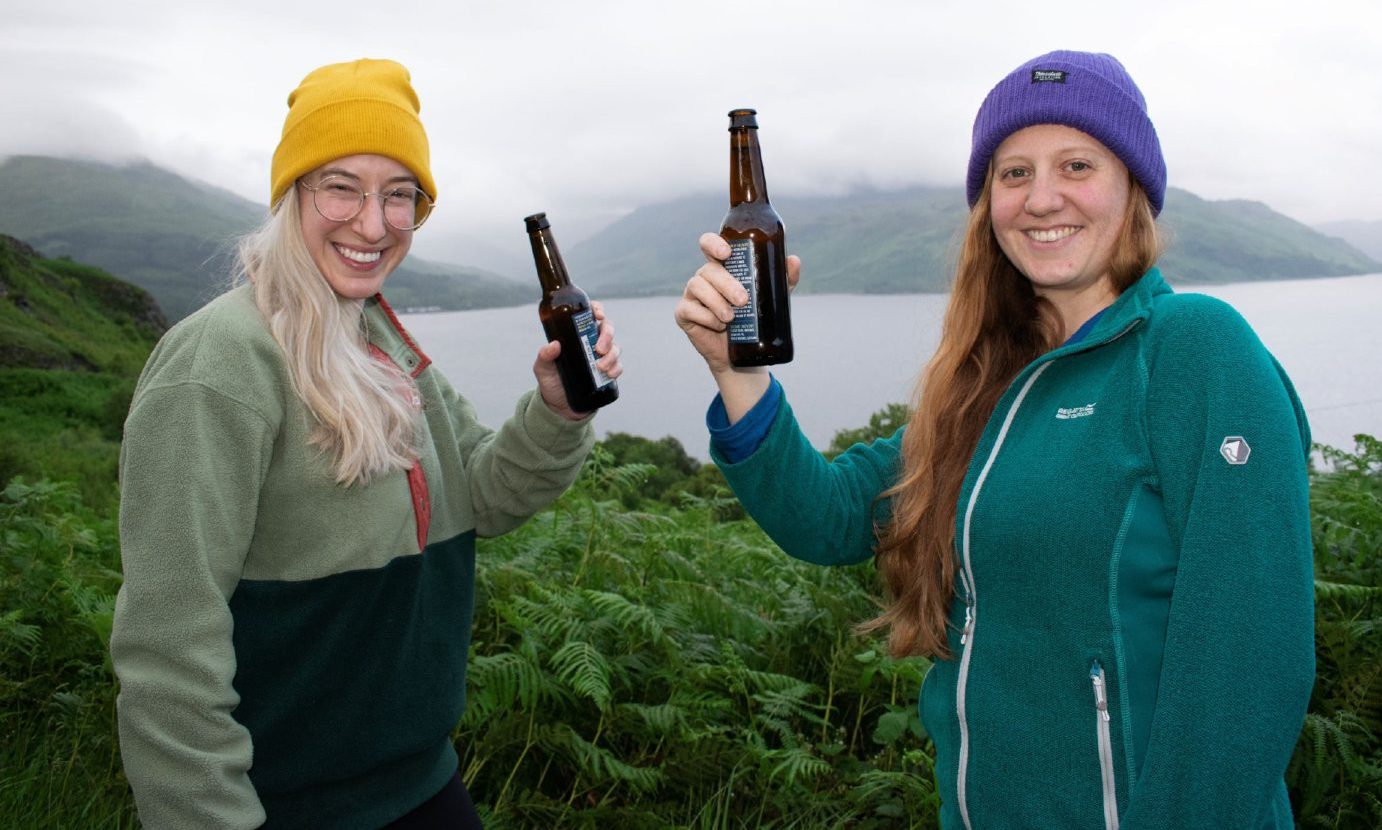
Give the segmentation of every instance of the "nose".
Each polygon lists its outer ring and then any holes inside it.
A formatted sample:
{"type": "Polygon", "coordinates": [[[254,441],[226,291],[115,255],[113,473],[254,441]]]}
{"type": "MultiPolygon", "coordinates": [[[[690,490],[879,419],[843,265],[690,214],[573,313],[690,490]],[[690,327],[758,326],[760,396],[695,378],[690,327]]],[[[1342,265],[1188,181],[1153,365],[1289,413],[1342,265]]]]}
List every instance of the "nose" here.
{"type": "Polygon", "coordinates": [[[389,229],[385,220],[383,199],[375,194],[368,194],[360,210],[352,221],[356,232],[363,238],[371,242],[376,242],[384,238],[389,229]]]}
{"type": "Polygon", "coordinates": [[[1043,216],[1059,210],[1063,205],[1063,194],[1060,187],[1060,180],[1055,174],[1039,171],[1033,175],[1027,189],[1024,207],[1027,213],[1036,216],[1043,216]]]}

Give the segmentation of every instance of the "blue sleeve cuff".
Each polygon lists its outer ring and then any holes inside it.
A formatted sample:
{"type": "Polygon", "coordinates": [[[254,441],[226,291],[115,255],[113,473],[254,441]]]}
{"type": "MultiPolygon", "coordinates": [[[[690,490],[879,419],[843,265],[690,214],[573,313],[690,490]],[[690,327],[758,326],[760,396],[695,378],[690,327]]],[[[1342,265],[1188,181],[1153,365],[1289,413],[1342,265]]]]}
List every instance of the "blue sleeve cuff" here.
{"type": "Polygon", "coordinates": [[[705,416],[713,447],[727,462],[736,463],[750,457],[764,441],[777,415],[783,396],[782,388],[776,378],[770,376],[770,385],[754,406],[736,424],[730,425],[722,397],[717,393],[705,416]]]}

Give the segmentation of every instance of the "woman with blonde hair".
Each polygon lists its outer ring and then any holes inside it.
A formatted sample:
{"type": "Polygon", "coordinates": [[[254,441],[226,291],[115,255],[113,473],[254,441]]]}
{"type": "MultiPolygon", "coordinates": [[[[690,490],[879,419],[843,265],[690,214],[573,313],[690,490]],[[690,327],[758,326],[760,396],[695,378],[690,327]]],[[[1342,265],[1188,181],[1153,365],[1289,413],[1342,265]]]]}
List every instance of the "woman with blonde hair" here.
{"type": "MultiPolygon", "coordinates": [[[[360,60],[316,68],[295,88],[271,171],[271,217],[239,248],[243,283],[179,323],[158,344],[138,382],[122,445],[120,526],[124,582],[117,600],[110,653],[121,685],[118,706],[121,752],[142,821],[147,827],[479,827],[479,819],[459,778],[450,733],[462,714],[474,596],[475,538],[506,532],[552,501],[573,481],[593,441],[589,415],[570,409],[555,369],[557,342],[540,348],[533,368],[537,383],[498,432],[486,428],[404,329],[380,292],[437,200],[426,140],[408,70],[391,60],[360,60]]],[[[599,367],[613,378],[622,373],[611,327],[600,312],[599,367]]]]}
{"type": "Polygon", "coordinates": [[[713,455],[748,511],[789,554],[821,565],[874,559],[886,590],[887,606],[865,629],[887,629],[891,653],[935,658],[920,695],[920,715],[933,742],[943,828],[1291,828],[1293,823],[1283,775],[1302,723],[1313,679],[1313,572],[1307,497],[1308,425],[1287,376],[1235,311],[1211,297],[1173,293],[1159,273],[1156,216],[1163,206],[1167,169],[1141,93],[1116,58],[1061,50],[1025,62],[993,87],[976,116],[966,187],[971,206],[939,347],[922,374],[912,420],[899,433],[826,461],[801,435],[780,385],[764,371],[729,366],[723,331],[745,292],[721,265],[729,246],[712,233],[700,240],[707,262],[688,283],[675,315],[721,390],[708,413],[713,455]]]}

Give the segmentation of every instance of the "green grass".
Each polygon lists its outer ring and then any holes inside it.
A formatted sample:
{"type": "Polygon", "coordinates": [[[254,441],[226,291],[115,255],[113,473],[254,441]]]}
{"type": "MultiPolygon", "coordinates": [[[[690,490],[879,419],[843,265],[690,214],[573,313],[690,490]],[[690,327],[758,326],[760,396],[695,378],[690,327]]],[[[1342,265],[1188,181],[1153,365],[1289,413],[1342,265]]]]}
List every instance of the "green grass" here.
{"type": "Polygon", "coordinates": [[[115,484],[120,441],[134,383],[131,379],[110,374],[31,369],[0,369],[0,483],[19,475],[72,483],[86,506],[102,512],[113,508],[119,500],[115,484]]]}

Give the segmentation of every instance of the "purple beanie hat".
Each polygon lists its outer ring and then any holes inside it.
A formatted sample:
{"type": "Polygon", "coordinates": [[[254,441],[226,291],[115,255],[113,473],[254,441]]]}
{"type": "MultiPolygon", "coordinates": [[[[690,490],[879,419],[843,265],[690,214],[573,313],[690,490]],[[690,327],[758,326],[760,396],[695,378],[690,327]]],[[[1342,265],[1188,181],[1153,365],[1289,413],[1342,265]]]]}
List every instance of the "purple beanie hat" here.
{"type": "Polygon", "coordinates": [[[975,206],[983,187],[992,154],[1009,135],[1035,124],[1060,124],[1084,131],[1108,147],[1125,165],[1147,193],[1155,216],[1162,210],[1167,178],[1166,168],[1156,131],[1147,115],[1145,99],[1120,62],[1111,55],[1071,51],[1054,51],[1023,64],[998,83],[990,92],[976,115],[967,178],[968,205],[975,206]]]}

